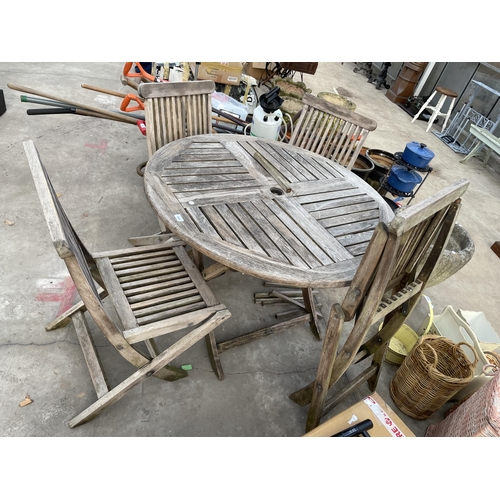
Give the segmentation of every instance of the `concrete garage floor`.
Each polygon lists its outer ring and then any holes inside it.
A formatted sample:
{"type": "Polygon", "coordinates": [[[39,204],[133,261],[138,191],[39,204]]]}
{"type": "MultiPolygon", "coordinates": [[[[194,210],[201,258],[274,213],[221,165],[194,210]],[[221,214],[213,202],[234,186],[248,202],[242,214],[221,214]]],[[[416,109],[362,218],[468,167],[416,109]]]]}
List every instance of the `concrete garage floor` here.
{"type": "MultiPolygon", "coordinates": [[[[145,197],[141,178],[136,173],[136,166],[147,158],[146,142],[136,126],[106,120],[72,115],[27,116],[26,109],[41,106],[19,102],[21,93],[7,88],[7,83],[21,84],[62,98],[116,111],[122,99],[80,88],[83,83],[127,93],[119,80],[123,63],[0,63],[0,87],[4,92],[7,110],[0,120],[1,221],[0,342],[0,436],[299,436],[303,434],[308,410],[295,405],[287,395],[313,380],[321,347],[305,325],[228,352],[221,356],[226,378],[220,383],[212,373],[203,341],[186,351],[174,364],[192,363],[193,369],[187,378],[171,384],[153,378],[138,386],[94,420],[73,430],[67,423],[96,399],[76,335],[71,325],[52,333],[43,328],[63,309],[78,301],[65,267],[52,246],[23,149],[23,141],[33,139],[71,221],[92,252],[129,246],[127,237],[156,233],[159,224],[145,197]],[[34,403],[18,407],[27,394],[34,403]]],[[[365,142],[368,147],[401,152],[409,141],[425,142],[435,154],[432,171],[413,203],[464,177],[471,181],[458,220],[471,235],[477,248],[471,262],[447,281],[426,290],[438,315],[448,304],[467,310],[483,311],[493,327],[500,332],[499,290],[500,260],[489,248],[500,236],[498,220],[500,176],[493,157],[488,167],[481,167],[478,158],[460,165],[461,158],[431,133],[425,133],[426,122],[411,123],[411,117],[385,97],[385,90],[378,90],[361,75],[353,73],[353,63],[320,63],[316,75],[304,75],[304,81],[315,93],[341,87],[349,91],[359,113],[377,120],[378,126],[365,142]]],[[[279,308],[253,305],[253,292],[270,290],[259,280],[233,273],[209,283],[217,296],[232,311],[232,318],[216,330],[219,340],[272,323],[279,308]]],[[[88,320],[111,385],[116,385],[134,371],[88,320]]],[[[397,368],[386,364],[377,390],[417,436],[423,436],[428,425],[440,421],[450,402],[426,421],[416,421],[399,412],[389,395],[389,383],[397,368]]],[[[331,304],[342,299],[346,289],[320,292],[325,317],[331,304]]],[[[330,417],[368,394],[367,387],[331,412],[330,417]]],[[[419,324],[425,316],[425,308],[420,306],[412,320],[419,324]]],[[[348,370],[343,380],[354,377],[358,368],[348,370]]]]}

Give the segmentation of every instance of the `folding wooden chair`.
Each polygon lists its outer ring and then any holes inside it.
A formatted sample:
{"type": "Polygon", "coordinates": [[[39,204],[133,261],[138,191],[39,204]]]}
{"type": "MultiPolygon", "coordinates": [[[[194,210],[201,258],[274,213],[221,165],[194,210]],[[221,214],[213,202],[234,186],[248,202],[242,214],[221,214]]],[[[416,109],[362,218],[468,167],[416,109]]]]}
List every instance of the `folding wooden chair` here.
{"type": "MultiPolygon", "coordinates": [[[[144,99],[147,134],[148,158],[165,145],[178,139],[195,135],[212,133],[212,106],[211,95],[215,90],[215,84],[212,80],[202,81],[151,83],[141,83],[138,88],[138,95],[144,99]]],[[[161,232],[151,236],[129,238],[130,243],[137,246],[168,241],[174,236],[169,233],[163,222],[159,220],[161,232]]],[[[147,161],[137,166],[137,173],[143,176],[147,161]]],[[[197,260],[202,258],[195,253],[197,260]]]]}
{"type": "Polygon", "coordinates": [[[174,240],[167,243],[91,254],[84,246],[64,212],[33,142],[28,140],[24,145],[34,181],[54,245],[59,255],[63,260],[83,301],[45,327],[50,330],[63,326],[72,320],[88,367],[98,400],[69,422],[71,428],[90,420],[123,396],[133,387],[152,375],[170,382],[187,376],[187,372],[167,364],[205,336],[213,369],[221,380],[223,375],[215,343],[214,329],[231,316],[223,304],[219,303],[204,281],[200,273],[187,254],[181,240],[174,240]],[[125,359],[136,367],[137,371],[113,389],[109,387],[83,314],[86,309],[106,338],[125,359]],[[159,354],[154,338],[184,329],[190,328],[189,332],[159,354]],[[105,310],[101,298],[107,293],[110,297],[124,329],[117,327],[105,310]],[[144,340],[149,355],[142,354],[134,345],[144,340]],[[95,282],[103,288],[99,292],[95,282]]]}
{"type": "Polygon", "coordinates": [[[371,391],[375,391],[389,342],[419,301],[431,274],[447,243],[454,226],[460,205],[460,197],[467,189],[469,181],[461,180],[425,200],[399,211],[388,226],[382,223],[378,225],[342,304],[335,304],[331,310],[315,381],[290,395],[291,400],[302,406],[310,405],[306,429],[307,432],[317,426],[324,415],[366,381],[371,391]],[[373,354],[371,365],[327,401],[326,397],[329,389],[337,382],[351,365],[367,358],[373,354]],[[342,348],[337,352],[344,323],[354,319],[352,329],[342,348]],[[383,320],[383,327],[370,336],[370,327],[383,320]]]}
{"type": "Polygon", "coordinates": [[[333,160],[350,169],[352,168],[359,154],[369,132],[376,129],[377,123],[373,120],[351,111],[340,107],[319,98],[306,93],[302,99],[304,106],[296,123],[289,143],[321,155],[333,160]]]}

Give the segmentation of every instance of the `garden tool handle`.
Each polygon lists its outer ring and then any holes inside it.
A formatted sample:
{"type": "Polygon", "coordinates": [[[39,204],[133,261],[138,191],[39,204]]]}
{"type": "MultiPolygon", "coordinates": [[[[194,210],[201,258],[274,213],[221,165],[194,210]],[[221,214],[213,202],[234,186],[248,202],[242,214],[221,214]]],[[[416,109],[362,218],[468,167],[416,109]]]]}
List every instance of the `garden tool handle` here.
{"type": "Polygon", "coordinates": [[[137,120],[137,125],[142,134],[142,135],[146,136],[147,135],[146,130],[146,125],[144,120],[137,120]]]}
{"type": "Polygon", "coordinates": [[[144,110],[144,105],[143,103],[137,95],[131,94],[127,94],[124,98],[120,106],[120,110],[122,111],[129,112],[141,110],[144,110]],[[138,105],[134,107],[127,108],[131,101],[135,101],[138,105]]]}
{"type": "Polygon", "coordinates": [[[152,75],[148,73],[144,70],[139,62],[135,62],[136,66],[139,70],[139,73],[132,72],[130,71],[134,62],[126,62],[124,66],[123,71],[124,76],[131,78],[135,78],[142,77],[150,81],[155,82],[156,80],[153,75],[152,75]]]}
{"type": "Polygon", "coordinates": [[[330,437],[354,437],[360,434],[364,437],[370,437],[367,431],[373,428],[373,423],[370,419],[366,419],[366,420],[354,425],[335,434],[330,437]]]}
{"type": "Polygon", "coordinates": [[[123,98],[127,95],[124,93],[118,92],[111,90],[98,87],[86,84],[81,84],[82,88],[110,95],[123,98]]]}
{"type": "Polygon", "coordinates": [[[64,114],[75,113],[75,108],[67,107],[63,107],[65,108],[58,107],[60,108],[43,108],[29,109],[25,112],[29,115],[39,115],[60,114],[64,114]]]}

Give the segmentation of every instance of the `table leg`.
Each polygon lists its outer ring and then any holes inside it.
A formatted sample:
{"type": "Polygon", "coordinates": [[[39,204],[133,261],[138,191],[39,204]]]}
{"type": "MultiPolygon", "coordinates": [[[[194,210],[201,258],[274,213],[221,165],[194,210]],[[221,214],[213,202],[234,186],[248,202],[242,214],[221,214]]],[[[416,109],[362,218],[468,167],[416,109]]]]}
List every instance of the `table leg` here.
{"type": "Polygon", "coordinates": [[[468,155],[458,162],[463,163],[464,163],[472,157],[476,155],[477,154],[479,149],[483,144],[480,142],[479,142],[468,155]]]}
{"type": "Polygon", "coordinates": [[[316,306],[314,299],[314,294],[312,288],[302,288],[302,293],[304,304],[303,304],[292,298],[282,293],[275,290],[272,291],[271,294],[284,300],[289,302],[298,307],[303,309],[310,314],[310,324],[311,330],[314,336],[319,340],[321,340],[319,329],[318,319],[323,316],[317,311],[316,306]]]}
{"type": "Polygon", "coordinates": [[[304,301],[304,307],[306,311],[310,313],[311,317],[310,325],[313,335],[319,340],[321,340],[319,329],[318,320],[318,316],[315,305],[313,294],[313,289],[309,288],[302,289],[302,293],[304,301]]]}
{"type": "Polygon", "coordinates": [[[482,165],[483,167],[486,166],[489,160],[492,150],[490,147],[486,146],[487,148],[488,149],[486,154],[485,155],[482,165]]]}
{"type": "Polygon", "coordinates": [[[193,248],[191,249],[192,255],[192,259],[194,263],[201,273],[203,271],[204,267],[204,263],[203,254],[201,253],[197,250],[193,248]]]}

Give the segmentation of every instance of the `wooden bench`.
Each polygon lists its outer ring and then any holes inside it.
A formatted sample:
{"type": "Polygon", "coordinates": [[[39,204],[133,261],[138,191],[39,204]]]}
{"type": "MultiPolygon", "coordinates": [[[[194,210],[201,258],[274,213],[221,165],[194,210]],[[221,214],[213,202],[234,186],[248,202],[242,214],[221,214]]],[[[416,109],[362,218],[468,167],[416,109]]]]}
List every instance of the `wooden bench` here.
{"type": "Polygon", "coordinates": [[[500,155],[500,138],[496,137],[489,131],[477,126],[472,124],[470,127],[470,133],[480,141],[478,143],[467,156],[460,161],[460,163],[464,163],[473,156],[477,156],[479,152],[483,145],[485,145],[489,148],[487,153],[483,161],[482,166],[485,166],[488,162],[492,150],[494,152],[500,155]]]}

